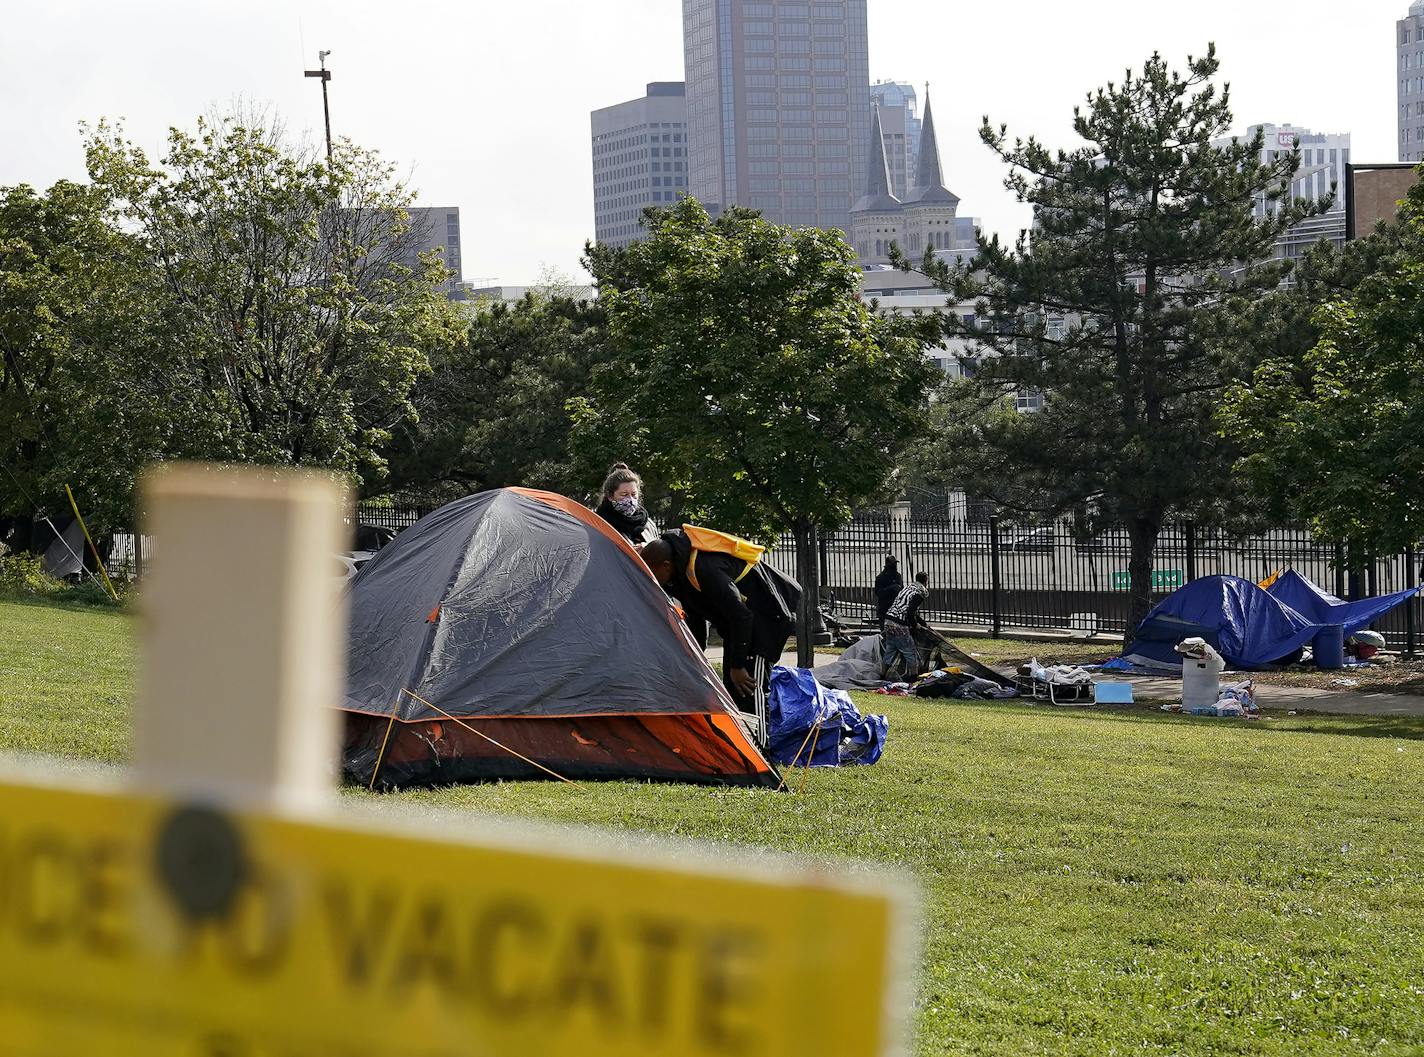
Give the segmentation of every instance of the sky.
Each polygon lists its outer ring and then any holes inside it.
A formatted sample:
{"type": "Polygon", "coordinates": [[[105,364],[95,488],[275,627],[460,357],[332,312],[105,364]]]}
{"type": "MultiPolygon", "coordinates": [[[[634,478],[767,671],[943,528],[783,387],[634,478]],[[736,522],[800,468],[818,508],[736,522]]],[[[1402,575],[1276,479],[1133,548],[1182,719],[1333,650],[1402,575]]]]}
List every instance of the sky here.
{"type": "MultiPolygon", "coordinates": [[[[156,156],[171,125],[191,128],[198,115],[237,103],[270,107],[297,137],[322,137],[320,83],[301,76],[329,48],[332,129],[396,162],[424,204],[461,207],[464,280],[521,285],[552,273],[582,279],[579,256],[593,229],[589,111],[642,95],[646,81],[683,79],[680,0],[406,0],[399,4],[361,0],[10,0],[0,30],[0,186],[84,178],[80,122],[122,118],[129,136],[156,156]]],[[[960,214],[977,216],[985,230],[1013,238],[1029,215],[1002,186],[1004,168],[977,139],[983,116],[1054,145],[1072,146],[1072,110],[1088,93],[1158,51],[1178,65],[1216,43],[1239,131],[1254,122],[1290,123],[1319,132],[1350,132],[1354,161],[1396,161],[1394,24],[1410,0],[1298,0],[1288,5],[1251,0],[1076,0],[1025,0],[964,4],[943,0],[869,0],[870,78],[929,84],[948,187],[961,197],[960,214]]]]}

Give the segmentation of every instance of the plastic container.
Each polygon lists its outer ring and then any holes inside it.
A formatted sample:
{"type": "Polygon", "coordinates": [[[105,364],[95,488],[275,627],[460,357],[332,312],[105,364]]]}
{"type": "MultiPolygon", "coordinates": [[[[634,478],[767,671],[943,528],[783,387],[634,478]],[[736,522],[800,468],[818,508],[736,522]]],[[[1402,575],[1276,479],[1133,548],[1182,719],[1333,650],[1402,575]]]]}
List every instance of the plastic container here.
{"type": "Polygon", "coordinates": [[[1201,660],[1183,656],[1182,670],[1183,680],[1182,703],[1184,710],[1215,708],[1220,696],[1220,676],[1225,666],[1224,660],[1211,650],[1209,655],[1201,660]]]}
{"type": "Polygon", "coordinates": [[[1323,670],[1335,670],[1344,667],[1344,625],[1325,625],[1315,637],[1312,644],[1316,666],[1323,670]]]}

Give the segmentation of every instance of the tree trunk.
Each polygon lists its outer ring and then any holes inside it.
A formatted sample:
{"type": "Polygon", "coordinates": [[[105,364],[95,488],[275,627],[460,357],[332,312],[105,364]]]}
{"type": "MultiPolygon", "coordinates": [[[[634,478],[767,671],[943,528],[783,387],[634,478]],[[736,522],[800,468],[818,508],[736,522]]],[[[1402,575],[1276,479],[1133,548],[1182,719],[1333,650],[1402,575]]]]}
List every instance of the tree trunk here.
{"type": "Polygon", "coordinates": [[[1130,541],[1129,575],[1130,581],[1130,603],[1126,641],[1130,642],[1133,634],[1153,606],[1152,583],[1155,548],[1161,528],[1160,518],[1140,516],[1131,519],[1128,525],[1130,541]]]}
{"type": "Polygon", "coordinates": [[[796,543],[798,579],[801,587],[801,600],[798,614],[796,635],[797,645],[797,666],[805,668],[814,667],[814,640],[817,624],[817,609],[819,594],[819,561],[816,526],[808,522],[796,523],[793,529],[796,543]]]}

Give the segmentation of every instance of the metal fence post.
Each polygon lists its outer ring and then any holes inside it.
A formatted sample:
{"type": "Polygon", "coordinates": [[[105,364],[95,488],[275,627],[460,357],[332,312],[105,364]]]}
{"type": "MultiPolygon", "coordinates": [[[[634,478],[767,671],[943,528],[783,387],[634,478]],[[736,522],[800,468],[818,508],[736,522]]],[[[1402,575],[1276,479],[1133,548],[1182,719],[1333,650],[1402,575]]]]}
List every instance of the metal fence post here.
{"type": "Polygon", "coordinates": [[[899,552],[900,559],[905,565],[905,577],[913,576],[914,569],[911,551],[911,529],[910,525],[912,506],[909,502],[896,502],[889,506],[890,525],[891,553],[899,552]]]}
{"type": "Polygon", "coordinates": [[[994,639],[1001,637],[1002,584],[999,531],[999,517],[996,512],[989,517],[991,572],[991,634],[994,639]]]}
{"type": "MultiPolygon", "coordinates": [[[[1406,638],[1406,656],[1412,659],[1416,656],[1416,610],[1418,603],[1418,597],[1416,596],[1408,600],[1405,606],[1406,638]]],[[[1415,584],[1415,548],[1411,546],[1405,549],[1404,559],[1405,567],[1404,584],[1406,588],[1415,584]]]]}
{"type": "Polygon", "coordinates": [[[1189,583],[1194,581],[1197,577],[1197,543],[1195,522],[1189,519],[1184,525],[1185,553],[1185,580],[1189,583]]]}

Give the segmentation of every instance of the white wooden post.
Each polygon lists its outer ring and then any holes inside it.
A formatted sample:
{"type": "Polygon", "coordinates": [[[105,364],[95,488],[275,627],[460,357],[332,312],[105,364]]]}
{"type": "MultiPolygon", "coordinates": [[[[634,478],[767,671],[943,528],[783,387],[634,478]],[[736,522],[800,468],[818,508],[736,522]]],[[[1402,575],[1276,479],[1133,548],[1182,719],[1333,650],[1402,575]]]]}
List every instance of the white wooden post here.
{"type": "Polygon", "coordinates": [[[259,805],[309,808],[329,797],[336,773],[338,741],[337,704],[343,686],[345,610],[333,559],[344,548],[343,489],[331,476],[291,470],[180,465],[154,471],[143,485],[150,532],[160,544],[144,594],[143,676],[135,721],[134,767],[139,782],[167,793],[259,805]]]}

